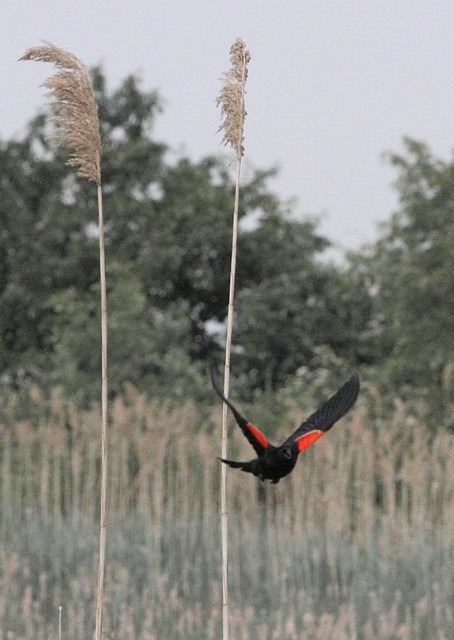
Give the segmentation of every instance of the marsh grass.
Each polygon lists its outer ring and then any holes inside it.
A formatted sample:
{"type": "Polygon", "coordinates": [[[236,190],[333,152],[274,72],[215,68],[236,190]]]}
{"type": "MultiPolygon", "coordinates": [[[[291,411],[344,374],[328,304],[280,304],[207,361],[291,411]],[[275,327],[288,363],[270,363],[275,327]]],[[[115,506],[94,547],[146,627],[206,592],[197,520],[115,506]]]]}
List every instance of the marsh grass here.
{"type": "MultiPolygon", "coordinates": [[[[454,450],[452,437],[442,429],[431,435],[423,425],[411,426],[401,406],[379,428],[361,406],[301,458],[293,474],[274,487],[266,485],[265,501],[258,499],[256,480],[239,473],[230,475],[229,490],[230,540],[230,634],[248,640],[342,640],[447,639],[452,637],[454,589],[454,450]]],[[[218,530],[220,485],[215,428],[221,414],[218,407],[202,422],[197,408],[190,404],[172,409],[150,404],[132,388],[127,396],[117,399],[112,407],[111,430],[109,536],[103,625],[105,637],[129,640],[218,638],[222,619],[218,530]]],[[[60,604],[63,637],[79,640],[92,636],[94,620],[93,603],[96,582],[99,500],[100,454],[97,444],[98,408],[80,413],[54,396],[49,403],[36,392],[30,408],[34,419],[26,420],[12,401],[3,413],[0,466],[1,497],[0,568],[3,586],[0,597],[0,640],[57,638],[60,604]]],[[[287,419],[296,422],[299,414],[287,419]]]]}

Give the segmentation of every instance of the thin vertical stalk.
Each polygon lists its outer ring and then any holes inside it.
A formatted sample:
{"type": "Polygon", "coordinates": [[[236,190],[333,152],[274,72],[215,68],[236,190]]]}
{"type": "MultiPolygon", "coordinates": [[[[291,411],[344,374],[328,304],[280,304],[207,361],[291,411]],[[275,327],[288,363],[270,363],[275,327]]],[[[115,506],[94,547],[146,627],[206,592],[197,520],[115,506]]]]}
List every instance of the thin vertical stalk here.
{"type": "MultiPolygon", "coordinates": [[[[228,399],[230,376],[230,363],[233,327],[238,225],[241,162],[244,151],[243,147],[245,111],[244,101],[245,95],[245,84],[247,77],[247,65],[250,59],[250,55],[241,39],[237,39],[231,49],[230,53],[232,68],[224,77],[224,86],[217,101],[220,105],[225,118],[220,128],[224,130],[224,143],[232,146],[236,153],[236,174],[233,219],[231,258],[227,323],[224,376],[224,395],[228,399]]],[[[227,465],[221,465],[221,550],[222,572],[222,602],[223,640],[229,640],[229,604],[228,581],[228,516],[227,493],[227,465]]],[[[221,458],[227,458],[227,405],[223,403],[221,442],[221,458]]]]}
{"type": "MultiPolygon", "coordinates": [[[[229,394],[231,348],[232,343],[235,285],[237,250],[238,218],[241,164],[241,156],[237,157],[233,221],[230,277],[225,356],[224,375],[224,394],[227,398],[229,394]]],[[[223,604],[223,639],[227,640],[229,636],[229,609],[228,586],[228,517],[227,494],[227,466],[223,464],[221,468],[221,537],[222,559],[222,582],[223,604]]],[[[225,459],[227,455],[227,405],[223,403],[221,442],[221,457],[225,459]]]]}
{"type": "Polygon", "coordinates": [[[102,635],[102,626],[104,591],[106,536],[107,525],[106,521],[107,507],[107,478],[108,458],[107,425],[107,314],[105,258],[102,187],[98,185],[97,193],[98,197],[99,250],[100,270],[101,306],[101,367],[102,371],[101,400],[101,479],[100,514],[99,558],[98,571],[98,580],[96,602],[96,625],[95,636],[96,640],[100,640],[102,635]]]}
{"type": "Polygon", "coordinates": [[[46,41],[42,46],[29,48],[20,59],[53,63],[57,68],[57,72],[42,85],[49,89],[48,95],[55,113],[56,137],[58,142],[67,146],[72,152],[67,164],[77,167],[78,175],[96,183],[97,189],[99,228],[100,276],[101,298],[102,374],[102,391],[101,404],[102,408],[101,441],[101,501],[98,584],[96,599],[96,640],[101,640],[105,566],[107,491],[107,324],[104,234],[101,179],[101,146],[100,131],[97,107],[87,68],[75,55],[46,41]]]}

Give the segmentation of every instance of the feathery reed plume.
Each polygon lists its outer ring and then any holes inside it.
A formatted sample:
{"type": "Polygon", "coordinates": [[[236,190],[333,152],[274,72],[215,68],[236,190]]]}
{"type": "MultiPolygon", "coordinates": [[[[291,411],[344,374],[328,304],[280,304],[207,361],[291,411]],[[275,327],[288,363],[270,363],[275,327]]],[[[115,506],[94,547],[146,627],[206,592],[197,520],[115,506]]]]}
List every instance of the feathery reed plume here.
{"type": "Polygon", "coordinates": [[[50,98],[51,105],[56,115],[54,119],[57,124],[56,140],[59,144],[67,146],[72,152],[67,164],[78,168],[79,175],[95,182],[97,186],[99,237],[100,285],[101,290],[102,392],[101,405],[102,409],[101,460],[101,493],[99,559],[96,607],[96,640],[101,640],[104,587],[106,535],[107,483],[107,314],[103,211],[100,162],[101,158],[101,144],[98,112],[87,68],[76,56],[48,42],[44,42],[42,46],[29,48],[19,60],[46,62],[54,64],[59,70],[42,85],[50,90],[46,95],[50,98]]]}
{"type": "Polygon", "coordinates": [[[227,145],[230,144],[240,159],[244,154],[244,123],[246,114],[245,107],[245,84],[247,79],[248,71],[247,66],[250,60],[250,55],[243,40],[238,38],[231,47],[230,56],[232,67],[227,73],[223,74],[223,86],[219,95],[216,101],[218,106],[221,106],[221,114],[224,118],[218,131],[224,131],[223,144],[227,145]]]}
{"type": "Polygon", "coordinates": [[[60,70],[41,85],[50,90],[46,95],[50,98],[52,107],[56,115],[54,119],[58,126],[56,136],[57,142],[73,150],[67,164],[78,167],[78,174],[95,182],[98,186],[101,180],[100,169],[101,144],[97,108],[87,70],[84,64],[74,55],[47,42],[42,46],[29,48],[19,60],[24,61],[28,60],[54,63],[60,70]]]}
{"type": "MultiPolygon", "coordinates": [[[[223,143],[232,146],[237,158],[233,219],[231,261],[227,326],[224,375],[224,395],[228,398],[230,373],[230,361],[232,337],[237,245],[241,161],[244,153],[244,123],[246,114],[245,107],[245,85],[248,71],[247,66],[250,60],[250,55],[243,40],[238,37],[230,49],[231,70],[223,75],[223,87],[216,101],[221,107],[221,114],[223,121],[219,129],[224,132],[223,143]]],[[[227,466],[221,465],[221,538],[222,560],[223,620],[223,640],[228,640],[229,636],[228,568],[228,521],[227,498],[227,466]]],[[[222,418],[221,457],[227,458],[227,406],[224,402],[222,418]]]]}

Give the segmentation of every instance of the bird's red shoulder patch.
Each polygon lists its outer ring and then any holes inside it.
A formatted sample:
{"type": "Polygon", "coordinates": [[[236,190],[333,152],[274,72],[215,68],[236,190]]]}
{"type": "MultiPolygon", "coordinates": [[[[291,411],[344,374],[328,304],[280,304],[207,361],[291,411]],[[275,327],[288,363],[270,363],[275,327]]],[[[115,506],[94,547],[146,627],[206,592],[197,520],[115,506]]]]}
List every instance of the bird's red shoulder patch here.
{"type": "Polygon", "coordinates": [[[247,422],[246,427],[251,433],[260,443],[264,448],[268,448],[269,447],[269,443],[267,439],[263,433],[251,423],[247,422]]]}
{"type": "Polygon", "coordinates": [[[299,452],[300,452],[306,449],[319,439],[324,433],[324,432],[318,429],[313,430],[308,432],[304,434],[298,438],[296,440],[298,447],[299,452]]]}

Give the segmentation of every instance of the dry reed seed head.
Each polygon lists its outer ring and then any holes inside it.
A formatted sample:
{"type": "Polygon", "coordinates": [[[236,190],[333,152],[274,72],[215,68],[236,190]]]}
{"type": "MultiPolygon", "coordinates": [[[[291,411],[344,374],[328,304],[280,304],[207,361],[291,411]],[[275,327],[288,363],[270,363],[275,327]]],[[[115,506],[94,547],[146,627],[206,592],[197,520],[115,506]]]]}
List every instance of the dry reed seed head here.
{"type": "Polygon", "coordinates": [[[221,118],[223,118],[219,131],[224,130],[223,144],[230,144],[239,157],[244,154],[244,148],[243,144],[244,138],[244,122],[246,114],[244,102],[245,100],[245,84],[247,79],[248,71],[247,66],[251,58],[250,54],[243,40],[238,38],[232,46],[230,51],[231,69],[222,76],[223,86],[216,101],[217,105],[221,107],[221,118]]]}
{"type": "Polygon", "coordinates": [[[230,58],[232,66],[231,72],[233,73],[239,82],[246,82],[248,70],[247,66],[251,58],[249,51],[247,50],[244,42],[241,38],[237,38],[230,50],[230,58]]]}
{"type": "Polygon", "coordinates": [[[20,59],[52,63],[60,69],[43,84],[49,91],[46,95],[50,98],[50,102],[56,115],[54,119],[57,125],[56,139],[58,143],[69,147],[73,151],[67,163],[78,168],[79,175],[95,182],[99,186],[101,181],[100,166],[101,148],[100,131],[97,107],[87,69],[85,65],[74,55],[45,41],[44,46],[29,48],[20,59]]]}

